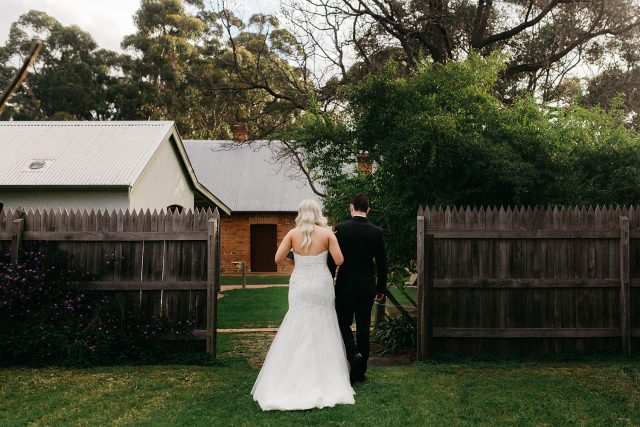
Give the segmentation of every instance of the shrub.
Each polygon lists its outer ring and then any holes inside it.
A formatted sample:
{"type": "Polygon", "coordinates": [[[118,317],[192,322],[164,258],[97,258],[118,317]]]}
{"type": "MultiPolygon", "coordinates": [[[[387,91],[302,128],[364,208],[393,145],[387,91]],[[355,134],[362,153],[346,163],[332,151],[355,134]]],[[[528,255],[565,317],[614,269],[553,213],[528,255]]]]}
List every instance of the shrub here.
{"type": "Polygon", "coordinates": [[[15,265],[5,262],[0,263],[0,363],[53,363],[81,365],[155,360],[161,355],[161,348],[154,336],[169,332],[184,335],[193,333],[194,321],[174,323],[165,318],[150,319],[145,317],[138,307],[128,303],[123,296],[112,297],[96,292],[86,292],[73,287],[73,282],[91,280],[88,275],[67,267],[69,261],[59,256],[55,259],[47,259],[42,251],[25,252],[23,259],[15,265]]]}
{"type": "Polygon", "coordinates": [[[384,354],[394,352],[399,348],[415,349],[417,336],[415,319],[403,314],[399,317],[395,318],[388,317],[377,326],[372,336],[372,341],[381,345],[380,354],[384,354]]]}

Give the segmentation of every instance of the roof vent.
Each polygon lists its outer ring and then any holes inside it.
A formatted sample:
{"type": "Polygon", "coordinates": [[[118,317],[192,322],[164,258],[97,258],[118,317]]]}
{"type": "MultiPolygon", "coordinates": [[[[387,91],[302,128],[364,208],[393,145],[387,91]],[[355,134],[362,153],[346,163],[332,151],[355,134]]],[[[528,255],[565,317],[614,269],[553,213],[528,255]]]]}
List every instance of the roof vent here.
{"type": "Polygon", "coordinates": [[[32,159],[28,164],[24,170],[27,171],[38,171],[43,169],[49,166],[52,161],[53,160],[45,159],[32,159]]]}
{"type": "Polygon", "coordinates": [[[42,160],[33,160],[29,165],[29,169],[35,170],[40,169],[42,169],[46,164],[46,162],[42,160]]]}

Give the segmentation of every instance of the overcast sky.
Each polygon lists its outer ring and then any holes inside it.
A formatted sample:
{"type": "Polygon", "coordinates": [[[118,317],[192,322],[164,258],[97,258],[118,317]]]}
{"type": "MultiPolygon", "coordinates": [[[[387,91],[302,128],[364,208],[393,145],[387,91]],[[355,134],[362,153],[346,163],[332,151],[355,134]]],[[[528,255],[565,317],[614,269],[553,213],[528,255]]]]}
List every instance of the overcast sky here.
{"type": "MultiPolygon", "coordinates": [[[[136,32],[132,18],[139,5],[139,0],[0,0],[0,43],[4,43],[8,37],[10,25],[17,20],[20,15],[32,9],[41,10],[54,17],[64,25],[77,25],[92,35],[100,47],[119,51],[121,42],[124,36],[136,32]]],[[[279,11],[279,0],[236,0],[237,8],[234,8],[240,16],[247,17],[254,13],[273,13],[279,11]]]]}

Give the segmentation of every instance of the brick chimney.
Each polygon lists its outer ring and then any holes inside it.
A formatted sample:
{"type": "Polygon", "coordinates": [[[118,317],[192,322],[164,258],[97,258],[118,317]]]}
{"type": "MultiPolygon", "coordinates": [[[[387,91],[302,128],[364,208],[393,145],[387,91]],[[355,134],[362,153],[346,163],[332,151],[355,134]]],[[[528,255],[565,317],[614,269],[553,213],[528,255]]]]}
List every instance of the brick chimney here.
{"type": "Polygon", "coordinates": [[[366,175],[371,175],[372,171],[372,164],[370,160],[369,159],[369,153],[365,151],[358,154],[357,155],[357,162],[359,170],[366,175]]]}
{"type": "Polygon", "coordinates": [[[244,122],[237,122],[232,125],[233,141],[243,142],[248,140],[248,127],[246,123],[244,122]]]}

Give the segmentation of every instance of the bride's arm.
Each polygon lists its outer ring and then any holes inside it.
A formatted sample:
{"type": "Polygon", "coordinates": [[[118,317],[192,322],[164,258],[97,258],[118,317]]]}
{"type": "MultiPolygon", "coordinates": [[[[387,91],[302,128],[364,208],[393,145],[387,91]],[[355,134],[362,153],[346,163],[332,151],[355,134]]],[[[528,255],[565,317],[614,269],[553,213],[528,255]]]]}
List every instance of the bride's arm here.
{"type": "Polygon", "coordinates": [[[329,251],[333,260],[336,265],[342,265],[344,261],[344,257],[342,253],[336,237],[333,232],[329,232],[329,251]]]}
{"type": "Polygon", "coordinates": [[[292,248],[292,244],[291,237],[292,230],[290,230],[285,236],[283,240],[277,250],[275,257],[275,263],[278,264],[284,262],[289,252],[292,248]]]}

